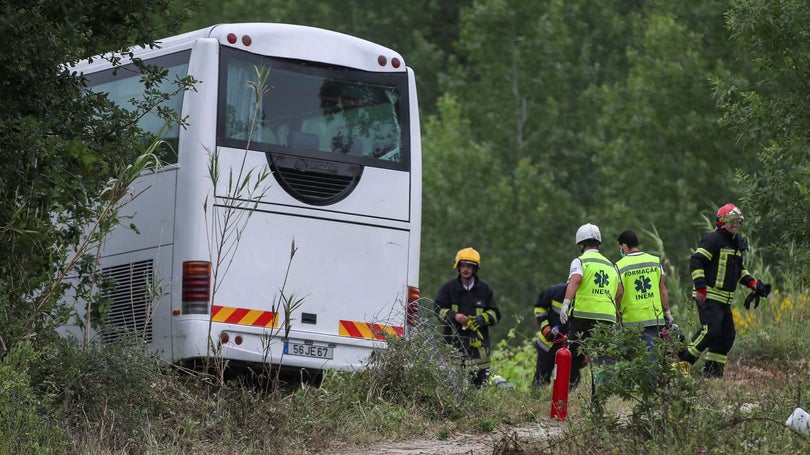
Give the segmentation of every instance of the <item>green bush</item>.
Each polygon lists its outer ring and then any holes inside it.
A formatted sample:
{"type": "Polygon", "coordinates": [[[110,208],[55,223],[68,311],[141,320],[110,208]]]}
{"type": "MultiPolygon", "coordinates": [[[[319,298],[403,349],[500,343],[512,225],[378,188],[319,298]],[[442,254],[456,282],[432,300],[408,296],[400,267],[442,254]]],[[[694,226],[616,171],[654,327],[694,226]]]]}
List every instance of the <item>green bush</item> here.
{"type": "Polygon", "coordinates": [[[167,382],[171,383],[175,378],[147,348],[143,342],[121,338],[117,343],[93,345],[84,349],[74,340],[62,339],[42,347],[36,363],[32,368],[32,383],[37,385],[39,396],[53,397],[59,408],[59,413],[65,416],[64,425],[77,434],[88,433],[102,435],[108,445],[123,450],[131,440],[142,440],[151,420],[171,411],[170,404],[162,389],[167,382]]]}
{"type": "Polygon", "coordinates": [[[514,387],[524,391],[530,390],[531,383],[533,379],[536,366],[537,352],[533,345],[533,339],[527,339],[520,343],[515,343],[516,332],[513,328],[508,334],[507,337],[499,341],[492,354],[492,360],[493,372],[502,376],[514,387]]]}
{"type": "Polygon", "coordinates": [[[370,358],[367,369],[354,375],[350,387],[366,391],[365,401],[382,401],[407,407],[418,407],[427,411],[431,417],[454,418],[464,415],[468,408],[463,398],[471,388],[461,364],[457,351],[445,343],[433,325],[428,324],[408,336],[400,338],[390,337],[386,348],[374,352],[370,358]]]}
{"type": "Polygon", "coordinates": [[[66,439],[57,423],[60,413],[54,413],[54,404],[48,395],[38,394],[36,389],[32,384],[30,372],[32,364],[37,362],[38,354],[30,342],[17,343],[0,364],[0,453],[15,454],[35,454],[60,453],[67,445],[66,439]]]}

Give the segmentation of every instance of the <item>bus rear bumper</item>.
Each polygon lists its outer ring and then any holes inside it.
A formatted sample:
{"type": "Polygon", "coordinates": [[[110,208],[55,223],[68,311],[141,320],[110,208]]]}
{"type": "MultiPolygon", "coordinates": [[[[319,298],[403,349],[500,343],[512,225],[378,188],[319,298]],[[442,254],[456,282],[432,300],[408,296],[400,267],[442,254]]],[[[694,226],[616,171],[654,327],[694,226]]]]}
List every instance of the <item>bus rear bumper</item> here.
{"type": "Polygon", "coordinates": [[[284,367],[317,370],[355,371],[365,368],[370,354],[375,350],[386,348],[386,341],[364,339],[297,330],[291,330],[287,339],[282,330],[211,322],[209,336],[209,320],[190,316],[175,322],[175,335],[173,339],[173,361],[182,362],[192,359],[204,358],[208,355],[224,360],[254,364],[264,364],[284,367]]]}

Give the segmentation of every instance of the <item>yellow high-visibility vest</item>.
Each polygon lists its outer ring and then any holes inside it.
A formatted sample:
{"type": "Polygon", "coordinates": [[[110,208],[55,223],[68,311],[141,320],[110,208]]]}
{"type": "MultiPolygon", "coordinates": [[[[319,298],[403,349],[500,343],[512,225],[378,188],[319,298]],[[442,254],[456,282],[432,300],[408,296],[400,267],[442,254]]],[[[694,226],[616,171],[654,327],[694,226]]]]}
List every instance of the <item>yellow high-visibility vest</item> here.
{"type": "Polygon", "coordinates": [[[640,252],[630,254],[622,258],[616,263],[623,286],[623,296],[620,305],[620,311],[622,315],[622,324],[626,326],[641,326],[645,327],[663,325],[665,324],[664,312],[660,292],[660,285],[663,278],[663,271],[659,257],[646,253],[640,252]]]}
{"type": "Polygon", "coordinates": [[[618,288],[619,278],[615,266],[596,249],[584,251],[580,258],[582,264],[583,274],[582,281],[576,293],[572,315],[576,318],[599,320],[613,322],[617,322],[615,299],[618,288]]]}

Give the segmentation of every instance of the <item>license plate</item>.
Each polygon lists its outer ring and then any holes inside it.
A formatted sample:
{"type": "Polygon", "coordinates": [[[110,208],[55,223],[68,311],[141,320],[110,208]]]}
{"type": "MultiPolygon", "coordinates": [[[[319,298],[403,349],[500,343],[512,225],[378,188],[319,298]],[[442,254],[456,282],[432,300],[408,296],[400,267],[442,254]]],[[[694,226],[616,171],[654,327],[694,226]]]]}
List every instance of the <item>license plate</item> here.
{"type": "Polygon", "coordinates": [[[285,342],[284,348],[284,352],[286,355],[290,355],[328,359],[333,359],[334,347],[320,346],[289,342],[285,342]]]}

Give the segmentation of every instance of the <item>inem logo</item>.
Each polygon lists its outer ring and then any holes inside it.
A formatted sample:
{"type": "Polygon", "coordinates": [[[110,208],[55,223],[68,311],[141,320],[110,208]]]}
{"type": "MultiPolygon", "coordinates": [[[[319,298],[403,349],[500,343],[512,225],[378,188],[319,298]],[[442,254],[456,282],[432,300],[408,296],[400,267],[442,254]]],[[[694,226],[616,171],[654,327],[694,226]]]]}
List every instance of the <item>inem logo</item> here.
{"type": "Polygon", "coordinates": [[[594,283],[595,284],[601,288],[607,286],[609,283],[609,278],[607,274],[602,270],[600,270],[595,274],[594,283]]]}
{"type": "Polygon", "coordinates": [[[650,279],[644,276],[640,276],[639,278],[635,280],[635,290],[642,293],[645,293],[651,289],[650,279]]]}

